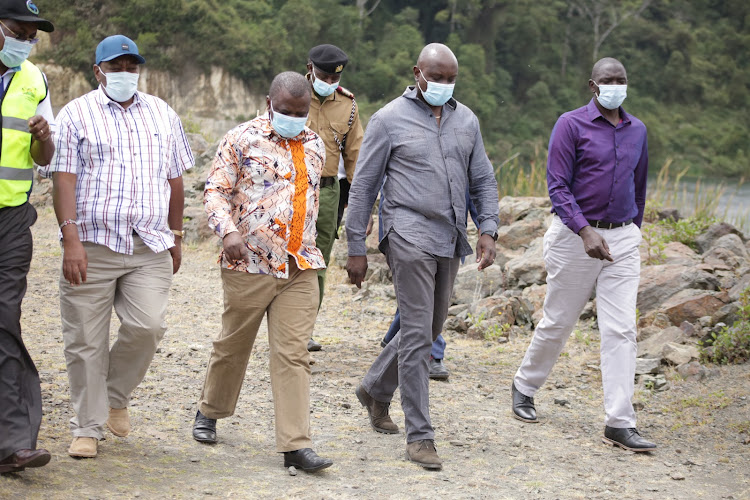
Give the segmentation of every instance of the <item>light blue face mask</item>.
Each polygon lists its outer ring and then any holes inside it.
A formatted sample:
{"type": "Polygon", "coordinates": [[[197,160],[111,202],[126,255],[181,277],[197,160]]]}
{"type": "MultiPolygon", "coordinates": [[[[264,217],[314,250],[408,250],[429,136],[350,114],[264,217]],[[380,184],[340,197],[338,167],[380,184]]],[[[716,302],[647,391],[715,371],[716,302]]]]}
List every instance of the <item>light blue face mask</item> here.
{"type": "Polygon", "coordinates": [[[0,61],[8,68],[15,68],[21,65],[28,57],[35,43],[28,41],[21,41],[9,36],[6,36],[4,32],[0,30],[4,38],[4,44],[2,50],[0,50],[0,61]]]}
{"type": "Polygon", "coordinates": [[[627,95],[627,85],[600,85],[595,82],[594,83],[599,89],[599,94],[596,96],[599,103],[605,108],[611,110],[618,109],[619,107],[624,101],[627,95]]]}
{"type": "Polygon", "coordinates": [[[314,66],[312,72],[314,77],[313,86],[314,91],[321,97],[326,97],[332,94],[339,86],[339,81],[333,84],[329,84],[320,79],[315,73],[314,66]]]}
{"type": "MultiPolygon", "coordinates": [[[[452,96],[455,84],[443,84],[429,81],[424,76],[420,68],[420,73],[427,83],[427,90],[422,90],[420,86],[419,88],[425,100],[432,106],[441,106],[447,102],[452,96]]],[[[416,85],[420,85],[418,81],[416,85]]]]}
{"type": "Polygon", "coordinates": [[[278,134],[287,139],[293,138],[300,134],[304,130],[307,120],[307,116],[301,117],[293,117],[279,113],[274,111],[272,103],[270,105],[272,114],[271,119],[271,124],[273,128],[278,134]]]}

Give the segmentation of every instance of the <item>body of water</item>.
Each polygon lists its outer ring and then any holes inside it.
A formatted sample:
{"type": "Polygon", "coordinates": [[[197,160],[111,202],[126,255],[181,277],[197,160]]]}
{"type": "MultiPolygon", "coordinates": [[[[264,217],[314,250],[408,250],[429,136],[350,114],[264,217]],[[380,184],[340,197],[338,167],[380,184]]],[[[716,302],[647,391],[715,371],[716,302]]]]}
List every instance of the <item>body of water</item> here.
{"type": "MultiPolygon", "coordinates": [[[[686,217],[692,214],[696,205],[696,191],[699,205],[703,205],[708,200],[713,201],[718,198],[716,216],[734,225],[743,231],[750,238],[750,181],[740,184],[738,180],[702,177],[698,186],[696,186],[697,179],[691,178],[681,179],[676,188],[672,185],[669,191],[669,198],[674,199],[676,203],[670,203],[671,207],[679,209],[682,216],[686,217]]],[[[649,179],[649,192],[656,187],[656,179],[649,179]]]]}

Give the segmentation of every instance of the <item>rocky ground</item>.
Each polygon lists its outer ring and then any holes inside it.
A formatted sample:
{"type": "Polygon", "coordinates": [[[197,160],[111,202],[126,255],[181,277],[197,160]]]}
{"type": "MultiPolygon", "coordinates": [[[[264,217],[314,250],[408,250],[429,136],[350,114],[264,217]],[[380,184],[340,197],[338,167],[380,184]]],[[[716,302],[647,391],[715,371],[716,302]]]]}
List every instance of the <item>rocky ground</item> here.
{"type": "MultiPolygon", "coordinates": [[[[537,400],[540,424],[523,424],[510,417],[509,385],[530,339],[530,332],[515,328],[506,343],[502,337],[488,341],[449,331],[446,363],[452,374],[449,383],[430,382],[432,416],[439,452],[445,463],[442,472],[429,472],[404,460],[405,435],[382,435],[371,431],[353,390],[380,349],[379,342],[396,307],[389,284],[371,284],[364,293],[345,283],[345,272],[338,266],[331,267],[327,295],[314,333],[325,349],[315,354],[311,387],[313,436],[316,451],[335,460],[334,466],[316,475],[290,475],[274,451],[273,412],[267,363],[268,341],[261,334],[252,355],[236,415],[219,422],[219,444],[207,447],[192,440],[190,430],[212,340],[219,328],[222,299],[214,242],[195,242],[185,246],[183,266],[173,283],[168,319],[169,329],[144,381],[134,394],[131,409],[134,431],[125,439],[108,435],[96,459],[75,460],[66,453],[71,438],[66,424],[71,415],[61,335],[57,281],[60,255],[53,212],[45,206],[34,229],[36,247],[24,306],[23,335],[41,374],[45,415],[38,445],[52,451],[53,461],[46,467],[0,477],[0,498],[186,498],[209,497],[260,498],[542,498],[750,499],[750,364],[709,369],[701,381],[682,379],[672,367],[663,369],[670,390],[657,392],[640,389],[636,394],[640,430],[660,445],[657,452],[638,455],[605,446],[600,440],[603,415],[597,332],[588,320],[581,322],[537,400]]],[[[403,414],[396,399],[391,412],[403,428],[403,414]]],[[[113,338],[118,323],[113,316],[113,338]]]]}

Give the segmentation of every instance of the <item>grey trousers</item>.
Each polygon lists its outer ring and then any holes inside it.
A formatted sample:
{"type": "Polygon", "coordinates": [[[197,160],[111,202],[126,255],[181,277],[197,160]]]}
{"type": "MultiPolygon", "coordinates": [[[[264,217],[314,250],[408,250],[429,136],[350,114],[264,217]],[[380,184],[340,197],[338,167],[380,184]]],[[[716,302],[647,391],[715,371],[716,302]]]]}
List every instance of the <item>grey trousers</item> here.
{"type": "Polygon", "coordinates": [[[425,439],[435,439],[429,413],[429,367],[428,362],[432,343],[441,332],[447,314],[454,281],[460,262],[458,257],[452,258],[438,257],[422,251],[392,231],[387,236],[385,252],[388,264],[391,269],[401,317],[401,330],[383,350],[363,379],[363,387],[374,399],[383,402],[390,402],[396,389],[400,388],[402,408],[404,412],[407,443],[425,439]]]}

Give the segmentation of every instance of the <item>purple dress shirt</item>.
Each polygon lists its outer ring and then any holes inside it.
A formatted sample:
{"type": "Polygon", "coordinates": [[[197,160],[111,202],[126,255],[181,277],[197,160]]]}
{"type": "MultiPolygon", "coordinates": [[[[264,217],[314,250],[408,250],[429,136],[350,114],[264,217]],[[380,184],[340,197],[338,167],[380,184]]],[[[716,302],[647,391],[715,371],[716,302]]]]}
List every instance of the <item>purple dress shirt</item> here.
{"type": "Polygon", "coordinates": [[[640,227],[643,217],[646,195],[648,160],[646,127],[639,119],[626,113],[620,106],[621,121],[615,127],[601,114],[592,98],[588,105],[561,115],[552,131],[549,146],[547,173],[548,190],[554,211],[566,226],[576,233],[589,224],[586,219],[617,223],[631,219],[640,227]]]}

